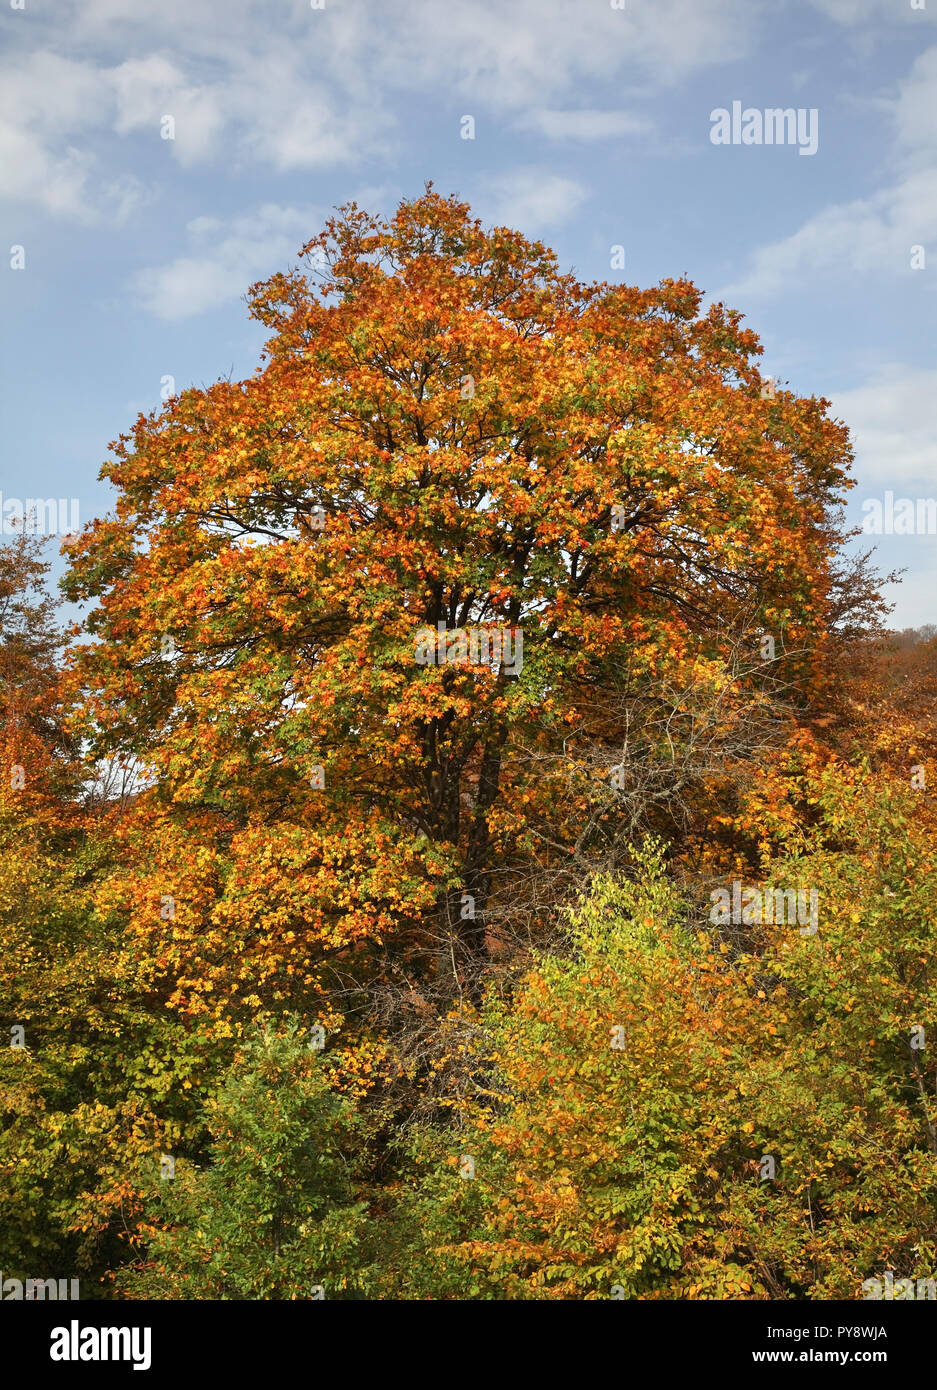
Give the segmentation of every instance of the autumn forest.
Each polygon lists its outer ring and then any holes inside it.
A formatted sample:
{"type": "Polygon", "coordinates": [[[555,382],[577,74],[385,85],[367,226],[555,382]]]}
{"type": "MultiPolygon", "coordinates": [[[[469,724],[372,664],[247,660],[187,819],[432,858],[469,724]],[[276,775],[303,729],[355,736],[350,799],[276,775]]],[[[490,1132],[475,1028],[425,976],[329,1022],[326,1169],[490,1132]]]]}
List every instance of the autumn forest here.
{"type": "Polygon", "coordinates": [[[255,374],[182,391],[115,441],[103,468],[114,506],[66,543],[61,581],[43,542],[25,529],[0,547],[0,918],[0,1268],[4,1280],[79,1278],[83,1298],[103,1300],[867,1300],[887,1274],[912,1297],[933,1297],[937,1266],[937,628],[895,635],[873,561],[844,523],[852,457],[848,423],[760,372],[761,345],[741,314],[679,278],[650,289],[578,281],[545,245],[481,221],[430,186],[386,221],[346,204],[303,249],[296,266],[249,288],[249,312],[269,336],[255,374]]]}

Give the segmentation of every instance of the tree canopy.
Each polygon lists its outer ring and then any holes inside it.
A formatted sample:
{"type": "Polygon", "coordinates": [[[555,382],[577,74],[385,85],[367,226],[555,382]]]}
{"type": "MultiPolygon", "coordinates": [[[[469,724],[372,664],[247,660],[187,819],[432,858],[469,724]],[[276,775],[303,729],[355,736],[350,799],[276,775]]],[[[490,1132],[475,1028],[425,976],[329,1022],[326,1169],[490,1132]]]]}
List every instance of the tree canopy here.
{"type": "Polygon", "coordinates": [[[0,974],[12,1044],[0,1050],[0,1245],[5,1273],[27,1279],[43,1264],[81,1277],[84,1296],[110,1298],[855,1298],[886,1271],[928,1285],[935,1255],[934,883],[935,659],[931,628],[890,643],[868,557],[849,555],[842,504],[850,483],[849,433],[822,398],[805,398],[761,376],[761,346],[740,315],[682,279],[647,288],[579,282],[543,244],[481,222],[430,186],[384,221],[348,204],[301,251],[297,265],[250,289],[250,312],[271,335],[253,376],[185,390],[116,441],[104,470],[115,504],[70,544],[63,593],[89,610],[67,645],[45,587],[42,551],[25,536],[0,549],[0,686],[6,766],[0,786],[0,974]]]}

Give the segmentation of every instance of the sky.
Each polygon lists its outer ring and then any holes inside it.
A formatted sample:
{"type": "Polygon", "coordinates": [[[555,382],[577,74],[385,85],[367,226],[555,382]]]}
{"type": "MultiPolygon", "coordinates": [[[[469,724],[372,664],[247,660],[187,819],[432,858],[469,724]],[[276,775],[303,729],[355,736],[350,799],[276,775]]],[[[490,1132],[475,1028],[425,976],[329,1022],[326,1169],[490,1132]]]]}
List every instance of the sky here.
{"type": "Polygon", "coordinates": [[[937,497],[937,0],[170,0],[0,0],[0,283],[2,287],[0,484],[3,500],[62,497],[83,524],[113,506],[113,492],[98,476],[110,443],[167,392],[253,372],[267,331],[247,318],[246,288],[291,264],[334,207],[351,200],[385,215],[431,180],[440,194],[458,193],[486,223],[508,224],[545,243],[583,280],[619,279],[645,287],[681,274],[742,312],[765,346],[761,369],[801,395],[825,396],[852,431],[856,461],[847,519],[886,532],[863,537],[883,571],[904,567],[903,583],[886,589],[897,628],[937,621],[937,524],[925,501],[937,497]]]}

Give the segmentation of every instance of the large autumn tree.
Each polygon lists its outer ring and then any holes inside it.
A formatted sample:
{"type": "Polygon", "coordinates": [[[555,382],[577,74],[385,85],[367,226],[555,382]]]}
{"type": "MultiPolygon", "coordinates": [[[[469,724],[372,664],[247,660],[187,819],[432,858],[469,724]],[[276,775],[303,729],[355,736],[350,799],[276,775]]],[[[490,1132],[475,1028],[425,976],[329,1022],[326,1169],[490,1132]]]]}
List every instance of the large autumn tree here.
{"type": "MultiPolygon", "coordinates": [[[[145,757],[154,783],[127,835],[124,872],[110,904],[128,911],[131,935],[176,983],[171,1001],[187,1015],[225,1016],[277,1002],[313,1011],[327,987],[350,999],[377,975],[418,1009],[428,995],[475,998],[490,955],[504,944],[511,903],[527,894],[539,919],[549,876],[595,845],[608,869],[619,792],[627,793],[636,697],[643,701],[644,754],[674,741],[667,713],[686,693],[731,721],[742,698],[761,699],[764,662],[756,634],[768,633],[778,654],[806,651],[824,632],[849,450],[845,428],[830,419],[824,399],[802,399],[760,377],[758,339],[722,304],[701,312],[701,291],[682,279],[650,289],[578,282],[543,245],[506,228],[484,229],[463,203],[428,190],[385,222],[349,204],[302,250],[300,266],[252,288],[251,313],[271,330],[262,366],[247,380],[185,391],[118,441],[103,472],[118,491],[115,514],[93,523],[73,550],[67,593],[97,602],[75,671],[96,749],[145,757]],[[419,663],[419,633],[439,627],[509,633],[523,661],[419,663]]],[[[805,672],[790,660],[785,680],[805,672]]]]}

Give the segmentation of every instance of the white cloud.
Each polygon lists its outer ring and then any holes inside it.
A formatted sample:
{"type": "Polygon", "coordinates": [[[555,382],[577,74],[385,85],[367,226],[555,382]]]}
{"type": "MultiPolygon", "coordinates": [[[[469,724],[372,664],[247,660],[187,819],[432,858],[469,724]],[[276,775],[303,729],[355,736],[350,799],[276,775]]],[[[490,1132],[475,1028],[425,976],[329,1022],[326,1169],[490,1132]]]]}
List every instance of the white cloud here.
{"type": "MultiPolygon", "coordinates": [[[[832,413],[849,425],[855,453],[855,488],[849,495],[849,514],[859,526],[868,513],[863,511],[863,502],[874,499],[884,506],[886,491],[891,490],[896,499],[904,497],[914,500],[937,497],[937,437],[935,433],[933,401],[937,395],[937,369],[892,362],[882,366],[859,387],[832,394],[832,413]]],[[[861,535],[854,544],[859,548],[876,547],[875,564],[883,572],[906,566],[907,572],[899,584],[884,587],[883,594],[898,606],[888,623],[899,628],[937,621],[937,571],[934,567],[934,537],[923,535],[897,537],[861,535]]]]}
{"type": "Polygon", "coordinates": [[[190,166],[213,156],[225,121],[223,106],[223,89],[188,84],[180,69],[170,59],[154,54],[144,59],[127,61],[109,72],[116,103],[114,129],[119,134],[149,130],[154,141],[161,138],[161,123],[167,115],[173,120],[173,133],[169,148],[183,166],[190,166]]]}
{"type": "Polygon", "coordinates": [[[653,123],[646,118],[621,110],[608,111],[588,109],[563,110],[538,108],[521,118],[518,123],[521,128],[536,131],[551,139],[580,141],[585,142],[627,136],[647,134],[653,129],[653,123]]]}
{"type": "Polygon", "coordinates": [[[932,239],[937,221],[937,170],[927,170],[909,175],[906,179],[867,198],[832,205],[813,217],[791,236],[759,249],[752,258],[748,271],[737,281],[715,292],[713,297],[735,303],[807,289],[810,280],[820,274],[828,278],[863,274],[906,275],[923,273],[911,270],[911,246],[924,245],[932,255],[937,251],[932,239]]]}
{"type": "Polygon", "coordinates": [[[900,85],[899,94],[891,107],[896,125],[896,137],[908,160],[915,163],[920,155],[932,159],[937,153],[937,63],[937,46],[932,46],[919,55],[906,78],[900,85]]]}
{"type": "Polygon", "coordinates": [[[937,622],[937,570],[933,565],[924,570],[917,567],[930,559],[933,543],[931,538],[904,537],[902,541],[903,553],[898,557],[893,557],[891,550],[876,557],[878,568],[883,571],[904,565],[909,569],[898,584],[883,586],[882,592],[888,601],[896,604],[895,612],[887,619],[889,627],[900,629],[907,626],[919,627],[927,623],[937,622]],[[914,547],[913,553],[908,551],[909,545],[914,547]],[[913,573],[909,570],[913,559],[913,573]]]}
{"type": "Polygon", "coordinates": [[[111,221],[121,224],[140,208],[151,202],[153,198],[153,191],[132,174],[121,174],[116,179],[102,181],[101,189],[103,196],[103,205],[108,211],[111,221]]]}
{"type": "Polygon", "coordinates": [[[885,487],[895,490],[923,487],[932,495],[937,487],[937,432],[934,427],[934,401],[937,396],[937,369],[891,363],[884,366],[860,387],[832,395],[833,412],[850,427],[856,455],[854,472],[858,485],[852,496],[885,487]]]}
{"type": "Polygon", "coordinates": [[[70,215],[82,221],[92,220],[94,214],[86,193],[88,173],[93,162],[89,154],[70,147],[57,157],[45,148],[37,135],[27,130],[20,130],[5,122],[0,122],[0,194],[6,197],[36,202],[50,213],[70,215]]]}
{"type": "Polygon", "coordinates": [[[243,157],[259,163],[268,163],[281,172],[359,164],[364,157],[373,158],[386,152],[393,121],[381,106],[378,93],[339,96],[324,82],[294,70],[277,54],[253,65],[235,91],[229,94],[228,112],[239,129],[239,144],[243,157]]]}
{"type": "Polygon", "coordinates": [[[376,154],[380,146],[381,120],[371,111],[338,101],[324,84],[299,78],[294,55],[283,47],[256,54],[250,62],[236,62],[220,80],[205,84],[190,83],[176,63],[158,54],[122,64],[111,73],[117,100],[116,130],[120,134],[147,129],[157,138],[163,116],[170,115],[175,123],[171,151],[184,167],[204,163],[218,154],[224,136],[234,136],[230,144],[240,159],[270,164],[279,171],[330,166],[357,159],[364,149],[376,154]]]}
{"type": "Polygon", "coordinates": [[[911,8],[910,0],[810,0],[814,7],[836,22],[848,27],[870,23],[879,20],[891,25],[901,25],[909,22],[919,24],[927,22],[935,17],[933,8],[916,10],[911,8]]]}
{"type": "Polygon", "coordinates": [[[613,10],[607,1],[580,6],[565,0],[462,0],[445,6],[434,0],[395,0],[392,5],[327,4],[323,10],[312,11],[307,0],[272,9],[264,0],[161,0],[159,7],[141,5],[138,0],[76,0],[73,23],[83,39],[105,42],[116,33],[124,49],[134,35],[200,57],[232,65],[241,54],[244,69],[271,52],[284,51],[296,62],[325,55],[328,73],[364,94],[380,80],[403,90],[457,90],[504,110],[543,103],[549,92],[561,92],[578,78],[610,76],[621,70],[640,68],[662,84],[672,82],[699,68],[745,55],[758,22],[749,0],[654,0],[654,4],[629,0],[623,10],[613,10]]]}
{"type": "MultiPolygon", "coordinates": [[[[87,218],[114,214],[102,204],[103,159],[98,145],[110,134],[159,140],[162,116],[175,118],[175,139],[164,143],[166,154],[187,168],[223,158],[231,170],[267,166],[279,171],[362,165],[386,155],[397,128],[391,107],[418,96],[450,106],[453,98],[475,117],[518,117],[551,139],[584,141],[638,134],[648,127],[625,111],[565,110],[566,100],[587,84],[618,79],[646,92],[670,85],[703,66],[744,56],[758,22],[747,0],[655,0],[614,10],[606,2],[577,6],[562,0],[461,0],[450,6],[434,0],[395,0],[394,5],[332,4],[314,12],[304,0],[274,7],[251,0],[162,0],[155,7],[135,0],[79,0],[32,32],[49,49],[5,64],[0,80],[8,94],[7,169],[0,176],[0,192],[39,202],[49,210],[87,218]],[[94,60],[63,58],[56,51],[95,54],[94,60]]],[[[113,152],[109,147],[106,162],[115,179],[113,152]]]]}
{"type": "Polygon", "coordinates": [[[121,221],[146,197],[144,185],[135,173],[117,171],[108,176],[105,162],[92,144],[114,129],[119,135],[151,125],[154,140],[159,140],[159,121],[171,100],[181,120],[179,151],[189,154],[200,142],[193,117],[197,103],[170,62],[157,57],[112,68],[67,59],[39,49],[2,74],[0,116],[0,195],[35,202],[51,213],[70,216],[89,223],[101,220],[121,221]]]}
{"type": "Polygon", "coordinates": [[[894,182],[866,198],[832,205],[810,218],[797,232],[756,251],[744,276],[713,295],[737,303],[748,299],[774,296],[795,287],[803,290],[810,279],[822,273],[825,277],[875,273],[887,276],[910,274],[911,246],[924,246],[928,253],[934,254],[933,234],[937,221],[937,103],[933,100],[937,78],[937,47],[931,47],[917,57],[906,78],[900,82],[896,96],[877,103],[892,115],[895,126],[895,159],[898,175],[894,182]]]}
{"type": "Polygon", "coordinates": [[[444,6],[436,0],[409,0],[409,4],[394,6],[393,14],[403,20],[377,35],[382,48],[381,71],[398,83],[438,87],[441,79],[462,96],[502,111],[539,107],[579,85],[629,72],[668,86],[696,69],[744,56],[758,21],[751,5],[735,0],[656,0],[652,3],[629,3],[623,10],[613,10],[608,3],[573,4],[568,0],[465,0],[444,6]]]}
{"type": "Polygon", "coordinates": [[[142,136],[185,168],[203,165],[224,153],[230,167],[248,162],[285,171],[358,162],[364,154],[373,157],[385,151],[391,119],[380,111],[377,93],[367,96],[307,79],[299,53],[282,36],[262,38],[255,53],[248,44],[212,65],[211,76],[202,77],[190,54],[172,58],[156,51],[109,66],[66,59],[42,49],[0,71],[0,196],[35,202],[49,212],[86,221],[119,220],[132,205],[125,194],[130,180],[144,193],[138,174],[115,172],[112,149],[102,158],[101,145],[111,131],[119,137],[142,136]],[[162,139],[161,125],[165,116],[173,118],[172,139],[162,139]]]}
{"type": "Polygon", "coordinates": [[[191,251],[162,266],[143,269],[135,275],[130,288],[144,309],[161,319],[177,321],[212,310],[242,297],[250,284],[281,269],[316,230],[320,219],[317,211],[267,204],[226,224],[212,217],[197,218],[186,226],[191,251]]]}
{"type": "Polygon", "coordinates": [[[573,215],[587,196],[587,190],[576,181],[537,167],[525,167],[485,179],[482,195],[476,201],[483,220],[535,234],[543,227],[563,222],[573,215]]]}
{"type": "Polygon", "coordinates": [[[67,59],[45,49],[38,49],[7,69],[0,92],[0,108],[4,118],[23,126],[28,125],[47,135],[80,130],[103,122],[107,117],[110,101],[106,78],[94,64],[67,59]]]}
{"type": "Polygon", "coordinates": [[[106,85],[94,67],[39,50],[6,71],[0,89],[0,196],[33,201],[49,212],[91,222],[96,212],[87,185],[96,160],[87,147],[87,131],[106,120],[108,100],[106,85]],[[62,131],[68,131],[69,139],[57,138],[62,131]]]}

